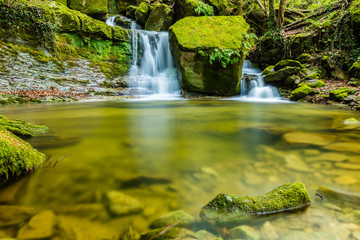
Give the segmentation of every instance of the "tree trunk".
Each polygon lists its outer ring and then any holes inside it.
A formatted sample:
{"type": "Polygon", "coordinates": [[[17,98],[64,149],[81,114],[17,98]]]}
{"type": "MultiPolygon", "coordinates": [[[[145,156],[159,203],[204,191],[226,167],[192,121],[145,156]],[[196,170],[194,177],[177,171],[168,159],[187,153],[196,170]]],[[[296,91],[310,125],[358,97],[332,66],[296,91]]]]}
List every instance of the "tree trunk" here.
{"type": "Polygon", "coordinates": [[[269,26],[270,29],[274,29],[276,27],[275,16],[274,4],[274,0],[269,0],[269,18],[268,22],[269,26]]]}
{"type": "Polygon", "coordinates": [[[280,0],[279,9],[278,20],[277,24],[278,22],[278,27],[282,27],[284,22],[285,6],[286,0],[280,0]]]}

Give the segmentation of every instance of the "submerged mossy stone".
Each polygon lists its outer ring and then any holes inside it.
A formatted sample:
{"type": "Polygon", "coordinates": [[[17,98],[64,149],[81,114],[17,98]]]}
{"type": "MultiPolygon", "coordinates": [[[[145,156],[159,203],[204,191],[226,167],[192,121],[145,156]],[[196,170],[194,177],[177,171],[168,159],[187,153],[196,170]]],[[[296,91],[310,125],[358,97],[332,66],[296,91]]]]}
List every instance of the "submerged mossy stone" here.
{"type": "Polygon", "coordinates": [[[303,66],[299,61],[291,60],[282,60],[276,64],[274,68],[275,71],[277,71],[286,67],[296,67],[302,69],[303,67],[303,66]]]}
{"type": "Polygon", "coordinates": [[[273,72],[270,73],[264,76],[264,80],[266,83],[279,82],[283,81],[289,77],[296,74],[300,72],[300,68],[296,67],[287,66],[285,67],[280,69],[280,70],[273,72]]]}
{"type": "Polygon", "coordinates": [[[217,17],[187,17],[175,23],[169,30],[170,40],[170,48],[176,64],[180,70],[182,79],[181,85],[184,90],[192,92],[198,92],[213,95],[218,95],[229,96],[238,94],[240,91],[240,80],[242,73],[242,68],[244,57],[243,47],[244,43],[250,44],[250,40],[246,39],[249,26],[241,16],[219,16],[217,17]],[[219,59],[230,60],[226,66],[221,63],[214,61],[210,63],[212,57],[218,57],[219,59]],[[225,56],[224,52],[231,53],[225,56]],[[204,55],[199,54],[200,50],[204,55]]]}
{"type": "Polygon", "coordinates": [[[307,85],[303,85],[303,86],[297,88],[293,91],[291,92],[290,96],[290,100],[295,101],[299,100],[309,95],[314,94],[314,90],[312,90],[312,88],[307,85]]]}
{"type": "Polygon", "coordinates": [[[37,168],[41,164],[45,161],[46,157],[44,154],[39,152],[33,148],[26,142],[22,140],[7,130],[0,126],[0,186],[4,185],[8,181],[17,179],[29,172],[37,168]]]}
{"type": "Polygon", "coordinates": [[[145,29],[149,31],[167,31],[170,27],[173,21],[174,11],[168,6],[164,4],[156,4],[150,14],[145,25],[145,29]]]}
{"type": "Polygon", "coordinates": [[[108,0],[68,0],[68,6],[72,9],[76,10],[91,16],[94,17],[101,16],[101,15],[105,16],[108,12],[108,0]]]}
{"type": "Polygon", "coordinates": [[[200,215],[204,222],[216,227],[223,226],[231,226],[238,225],[247,221],[252,217],[297,210],[307,208],[311,203],[310,197],[304,185],[301,183],[295,182],[297,183],[289,183],[282,185],[266,194],[255,197],[241,196],[222,194],[217,195],[215,198],[202,208],[200,215]]]}
{"type": "Polygon", "coordinates": [[[343,101],[348,95],[349,89],[345,87],[343,87],[336,90],[333,90],[329,92],[329,99],[332,100],[339,102],[343,101]]]}
{"type": "Polygon", "coordinates": [[[43,133],[45,133],[48,129],[46,126],[33,124],[20,119],[12,120],[0,115],[0,126],[18,136],[34,136],[43,133]]]}

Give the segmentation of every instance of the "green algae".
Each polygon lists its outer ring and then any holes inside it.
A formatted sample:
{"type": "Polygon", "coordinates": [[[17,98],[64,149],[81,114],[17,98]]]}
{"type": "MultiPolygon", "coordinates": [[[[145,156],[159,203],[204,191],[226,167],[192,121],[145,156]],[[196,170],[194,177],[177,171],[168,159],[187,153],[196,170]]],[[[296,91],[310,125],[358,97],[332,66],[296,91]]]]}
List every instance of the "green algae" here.
{"type": "Polygon", "coordinates": [[[311,203],[311,199],[304,185],[301,183],[295,182],[297,183],[287,183],[273,190],[266,194],[260,196],[254,197],[232,195],[222,194],[224,193],[219,194],[205,206],[201,209],[200,217],[207,223],[209,223],[214,226],[229,226],[247,221],[252,216],[268,215],[281,212],[292,211],[307,208],[311,203]]]}

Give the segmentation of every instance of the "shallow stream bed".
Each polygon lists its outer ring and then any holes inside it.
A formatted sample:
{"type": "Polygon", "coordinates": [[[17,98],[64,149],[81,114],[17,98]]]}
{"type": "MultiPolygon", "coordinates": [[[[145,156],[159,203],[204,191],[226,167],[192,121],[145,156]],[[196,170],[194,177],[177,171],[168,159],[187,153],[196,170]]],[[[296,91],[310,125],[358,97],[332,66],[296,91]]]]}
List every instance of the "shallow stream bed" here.
{"type": "MultiPolygon", "coordinates": [[[[285,103],[256,103],[222,100],[180,100],[175,101],[115,101],[57,104],[32,104],[1,106],[0,113],[9,118],[19,118],[49,127],[51,133],[28,140],[32,145],[48,155],[49,159],[41,168],[19,181],[0,191],[0,238],[21,238],[29,218],[44,211],[54,219],[50,239],[118,239],[130,230],[139,233],[147,232],[153,220],[166,213],[180,209],[194,216],[198,223],[189,227],[194,233],[205,227],[200,223],[199,213],[202,207],[220,193],[255,196],[263,194],[285,183],[298,181],[305,184],[312,198],[312,204],[306,211],[278,214],[271,217],[257,218],[247,223],[261,239],[307,239],[360,239],[360,206],[345,198],[340,203],[315,194],[320,185],[356,195],[360,193],[360,123],[360,113],[313,105],[285,103]]],[[[226,228],[212,234],[225,238],[230,237],[226,228]]]]}

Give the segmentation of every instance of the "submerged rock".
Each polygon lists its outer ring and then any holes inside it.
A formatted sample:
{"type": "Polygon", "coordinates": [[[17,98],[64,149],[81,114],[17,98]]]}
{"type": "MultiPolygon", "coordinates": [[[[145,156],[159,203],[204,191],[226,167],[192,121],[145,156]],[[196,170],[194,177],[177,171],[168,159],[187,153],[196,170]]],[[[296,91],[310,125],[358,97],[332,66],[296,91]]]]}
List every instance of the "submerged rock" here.
{"type": "Polygon", "coordinates": [[[195,217],[187,213],[182,210],[178,210],[178,211],[171,212],[164,215],[156,219],[150,224],[150,228],[153,229],[165,227],[167,227],[171,225],[176,224],[177,227],[190,227],[195,224],[195,217]]]}
{"type": "Polygon", "coordinates": [[[294,231],[291,231],[283,237],[282,236],[281,240],[317,240],[321,239],[332,240],[340,240],[340,239],[336,234],[325,232],[312,232],[310,233],[306,232],[298,231],[292,230],[294,231]]]}
{"type": "Polygon", "coordinates": [[[107,208],[111,214],[119,216],[132,214],[135,213],[140,212],[142,209],[140,202],[136,199],[121,192],[115,191],[111,191],[105,194],[105,201],[107,208]]]}
{"type": "Polygon", "coordinates": [[[198,239],[194,232],[191,231],[187,229],[177,227],[174,227],[170,228],[166,231],[164,231],[164,228],[156,229],[150,231],[142,234],[140,240],[147,240],[151,239],[164,240],[171,239],[175,240],[188,239],[198,239]]]}
{"type": "Polygon", "coordinates": [[[316,194],[319,198],[317,199],[319,199],[325,203],[330,203],[343,207],[343,206],[355,208],[359,208],[360,206],[360,195],[358,194],[352,193],[348,193],[341,191],[332,189],[322,186],[316,190],[316,194]]]}
{"type": "Polygon", "coordinates": [[[336,136],[328,134],[316,133],[306,132],[292,131],[294,132],[289,132],[283,135],[283,139],[288,143],[295,144],[306,144],[320,146],[324,146],[329,144],[335,141],[336,140],[336,136]]]}
{"type": "Polygon", "coordinates": [[[221,226],[233,226],[248,221],[251,217],[264,215],[268,215],[281,212],[292,211],[307,208],[311,203],[310,197],[304,185],[301,183],[295,182],[297,183],[287,183],[273,190],[266,194],[255,197],[229,195],[221,193],[217,196],[205,206],[201,209],[200,216],[204,222],[216,227],[221,226]]]}
{"type": "Polygon", "coordinates": [[[55,214],[52,211],[49,210],[41,212],[40,213],[31,218],[31,220],[23,227],[19,230],[17,237],[19,239],[47,239],[53,236],[55,232],[55,229],[57,222],[55,214]]]}
{"type": "Polygon", "coordinates": [[[216,17],[189,17],[182,19],[174,24],[169,30],[170,42],[170,48],[177,66],[180,70],[182,80],[181,85],[184,90],[192,92],[198,92],[213,95],[217,95],[228,96],[240,93],[240,80],[242,73],[242,67],[245,54],[245,50],[244,46],[248,46],[252,44],[252,39],[248,33],[249,26],[241,16],[220,16],[216,17]]]}
{"type": "Polygon", "coordinates": [[[260,238],[258,233],[251,227],[246,225],[242,225],[233,228],[229,230],[230,237],[233,239],[244,239],[253,240],[257,240],[260,238]]]}
{"type": "Polygon", "coordinates": [[[21,224],[28,220],[29,219],[38,212],[36,209],[29,207],[18,206],[8,205],[2,205],[4,206],[0,206],[0,228],[16,225],[21,224]]]}

